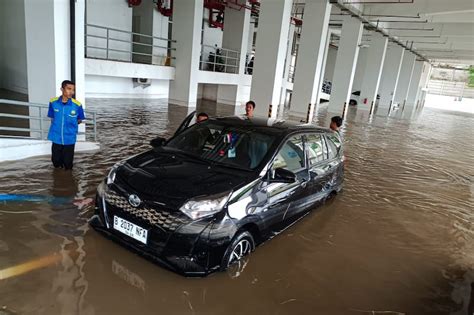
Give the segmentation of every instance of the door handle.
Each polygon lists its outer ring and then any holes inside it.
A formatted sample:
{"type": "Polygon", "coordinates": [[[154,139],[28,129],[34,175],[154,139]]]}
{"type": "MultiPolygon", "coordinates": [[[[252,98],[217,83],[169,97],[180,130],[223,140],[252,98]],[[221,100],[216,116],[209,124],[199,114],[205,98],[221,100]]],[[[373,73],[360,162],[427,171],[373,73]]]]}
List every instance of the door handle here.
{"type": "MultiPolygon", "coordinates": [[[[300,186],[304,188],[306,188],[307,184],[308,184],[308,180],[303,178],[300,182],[300,186]]],[[[294,194],[294,191],[293,192],[294,194]]]]}

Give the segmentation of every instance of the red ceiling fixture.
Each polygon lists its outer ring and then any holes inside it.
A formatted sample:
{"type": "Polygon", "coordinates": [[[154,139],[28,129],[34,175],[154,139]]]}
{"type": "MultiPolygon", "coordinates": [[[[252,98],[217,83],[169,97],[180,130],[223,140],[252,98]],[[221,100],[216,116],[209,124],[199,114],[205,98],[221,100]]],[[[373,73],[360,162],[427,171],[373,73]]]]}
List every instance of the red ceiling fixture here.
{"type": "Polygon", "coordinates": [[[129,7],[138,6],[141,4],[142,0],[128,0],[128,5],[129,7]]]}
{"type": "Polygon", "coordinates": [[[228,8],[240,11],[241,9],[250,10],[254,14],[258,14],[258,9],[260,4],[259,0],[250,0],[244,4],[239,0],[204,0],[204,7],[209,9],[209,26],[215,28],[219,28],[223,29],[224,25],[224,16],[225,8],[228,8]]]}
{"type": "Polygon", "coordinates": [[[217,0],[205,0],[204,3],[204,7],[209,10],[209,27],[214,28],[219,28],[223,29],[224,25],[224,11],[226,6],[224,2],[225,1],[217,0]]]}
{"type": "Polygon", "coordinates": [[[171,17],[173,12],[173,0],[158,0],[157,3],[157,8],[160,13],[164,16],[169,17],[171,17]]]}

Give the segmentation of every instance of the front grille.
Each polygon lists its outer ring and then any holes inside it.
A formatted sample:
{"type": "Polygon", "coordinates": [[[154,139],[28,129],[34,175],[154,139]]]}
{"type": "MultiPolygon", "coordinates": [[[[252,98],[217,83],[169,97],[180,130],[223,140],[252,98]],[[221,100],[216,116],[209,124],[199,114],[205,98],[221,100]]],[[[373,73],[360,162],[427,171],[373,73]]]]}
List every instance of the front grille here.
{"type": "Polygon", "coordinates": [[[105,198],[106,202],[135,217],[145,221],[154,226],[158,226],[168,231],[174,232],[181,225],[188,222],[187,218],[184,214],[173,212],[168,211],[163,209],[155,209],[147,207],[142,207],[136,208],[131,206],[126,198],[113,191],[109,189],[105,194],[105,198]]]}

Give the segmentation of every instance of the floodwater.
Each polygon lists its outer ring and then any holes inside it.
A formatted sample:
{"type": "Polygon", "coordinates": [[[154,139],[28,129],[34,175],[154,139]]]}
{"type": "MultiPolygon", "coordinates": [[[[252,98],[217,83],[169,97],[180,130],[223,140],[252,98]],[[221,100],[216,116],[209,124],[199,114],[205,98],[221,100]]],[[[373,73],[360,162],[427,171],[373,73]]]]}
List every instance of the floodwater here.
{"type": "MultiPolygon", "coordinates": [[[[170,136],[186,114],[186,109],[154,101],[125,100],[89,100],[87,108],[98,111],[99,152],[76,154],[74,173],[52,170],[48,156],[0,164],[0,193],[35,195],[28,198],[0,202],[0,314],[326,314],[442,314],[471,315],[474,311],[474,116],[427,109],[412,113],[398,111],[387,117],[382,111],[372,117],[349,109],[344,129],[345,149],[347,159],[345,189],[336,198],[322,206],[251,254],[242,271],[216,273],[206,278],[185,278],[164,269],[104,238],[87,225],[94,208],[88,201],[109,167],[127,156],[148,148],[148,141],[156,135],[170,136]]],[[[210,110],[211,114],[229,114],[233,109],[218,107],[210,110]]],[[[329,117],[322,109],[319,118],[326,125],[329,117]]]]}

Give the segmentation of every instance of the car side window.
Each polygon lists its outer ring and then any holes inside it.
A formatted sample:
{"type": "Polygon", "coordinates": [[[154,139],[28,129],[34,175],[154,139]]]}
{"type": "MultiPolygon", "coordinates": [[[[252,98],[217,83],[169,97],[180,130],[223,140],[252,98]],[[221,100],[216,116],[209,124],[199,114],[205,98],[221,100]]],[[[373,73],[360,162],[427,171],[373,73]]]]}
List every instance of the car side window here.
{"type": "Polygon", "coordinates": [[[303,139],[301,135],[290,138],[285,143],[281,148],[275,158],[271,169],[283,168],[290,171],[295,172],[305,167],[305,161],[304,152],[303,139]]]}
{"type": "Polygon", "coordinates": [[[328,137],[326,137],[326,144],[327,142],[329,156],[327,157],[330,159],[332,159],[336,157],[338,153],[338,150],[334,142],[328,137]]]}
{"type": "Polygon", "coordinates": [[[307,148],[309,164],[311,166],[316,164],[327,159],[327,151],[326,146],[320,134],[310,134],[308,135],[307,136],[307,148]]]}
{"type": "Polygon", "coordinates": [[[341,140],[339,136],[335,133],[330,133],[332,134],[326,134],[326,138],[327,140],[328,146],[331,150],[332,147],[336,157],[340,152],[339,152],[341,149],[341,140]]]}

